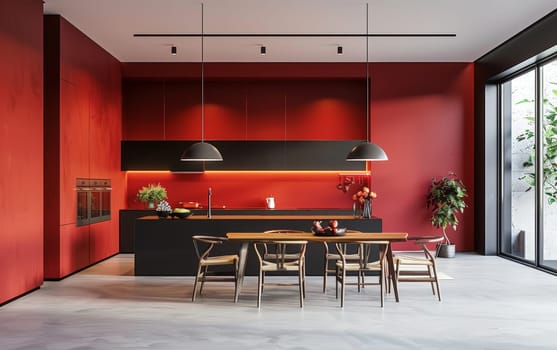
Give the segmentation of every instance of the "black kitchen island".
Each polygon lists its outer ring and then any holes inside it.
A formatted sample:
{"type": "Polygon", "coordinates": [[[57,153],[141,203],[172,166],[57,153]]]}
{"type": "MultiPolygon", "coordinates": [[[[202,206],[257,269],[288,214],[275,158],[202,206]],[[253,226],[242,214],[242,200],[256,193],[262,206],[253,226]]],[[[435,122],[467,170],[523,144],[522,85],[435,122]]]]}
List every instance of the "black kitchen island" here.
{"type": "MultiPolygon", "coordinates": [[[[192,241],[192,235],[208,235],[225,236],[227,232],[255,232],[276,229],[293,229],[309,231],[314,220],[322,220],[325,225],[332,219],[338,220],[340,227],[367,232],[382,232],[382,222],[381,218],[361,219],[348,215],[290,215],[214,215],[210,218],[203,215],[194,215],[186,219],[168,218],[161,219],[156,216],[146,216],[135,219],[135,276],[193,276],[197,267],[197,260],[192,241]]],[[[323,275],[323,255],[324,249],[322,243],[308,244],[306,256],[306,274],[311,275],[323,275]]],[[[240,243],[227,242],[221,247],[216,247],[215,254],[224,254],[237,253],[240,248],[240,243]]],[[[246,274],[251,275],[257,274],[257,257],[251,252],[248,257],[246,274]]]]}

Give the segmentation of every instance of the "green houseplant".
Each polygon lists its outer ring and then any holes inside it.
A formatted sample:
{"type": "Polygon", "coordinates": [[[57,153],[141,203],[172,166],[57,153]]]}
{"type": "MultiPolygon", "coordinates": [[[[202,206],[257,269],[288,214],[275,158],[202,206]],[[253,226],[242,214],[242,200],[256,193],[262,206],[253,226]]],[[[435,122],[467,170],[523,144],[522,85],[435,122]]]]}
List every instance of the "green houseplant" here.
{"type": "Polygon", "coordinates": [[[451,242],[446,232],[447,225],[456,230],[459,223],[457,213],[463,213],[466,204],[464,199],[467,195],[467,191],[463,183],[454,173],[450,172],[448,175],[439,179],[432,178],[426,202],[427,208],[431,208],[431,224],[438,228],[442,228],[445,242],[438,246],[437,255],[443,257],[454,257],[455,247],[451,242]]]}
{"type": "Polygon", "coordinates": [[[139,200],[148,204],[148,208],[155,208],[155,202],[162,200],[167,198],[167,192],[165,188],[160,185],[160,184],[150,184],[141,188],[138,192],[137,196],[139,200]]]}

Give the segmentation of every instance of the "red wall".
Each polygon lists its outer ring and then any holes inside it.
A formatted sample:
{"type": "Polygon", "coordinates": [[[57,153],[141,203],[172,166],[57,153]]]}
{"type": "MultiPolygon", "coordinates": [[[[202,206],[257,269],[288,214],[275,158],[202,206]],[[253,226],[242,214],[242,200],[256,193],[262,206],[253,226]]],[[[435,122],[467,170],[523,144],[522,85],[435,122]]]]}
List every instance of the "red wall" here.
{"type": "Polygon", "coordinates": [[[372,187],[383,199],[375,201],[374,214],[383,218],[383,231],[405,231],[412,235],[440,233],[429,224],[429,213],[425,207],[426,194],[432,177],[444,176],[450,171],[454,172],[462,179],[468,190],[467,208],[456,233],[450,229],[449,234],[460,250],[474,250],[474,218],[473,214],[474,190],[474,135],[473,64],[425,63],[418,64],[386,63],[372,66],[371,73],[373,78],[372,101],[372,140],[382,146],[389,156],[389,162],[372,163],[372,187]]]}
{"type": "MultiPolygon", "coordinates": [[[[383,218],[384,231],[406,231],[413,235],[437,233],[430,225],[425,199],[431,178],[455,171],[469,189],[468,207],[457,233],[451,233],[460,250],[473,250],[473,230],[473,65],[460,63],[371,63],[371,140],[382,146],[389,156],[389,161],[372,163],[372,188],[379,196],[373,207],[373,214],[383,218]]],[[[268,80],[261,74],[261,66],[254,64],[252,71],[244,64],[238,73],[237,64],[208,64],[206,88],[206,138],[230,140],[302,139],[306,140],[353,139],[365,138],[365,90],[364,69],[358,79],[354,64],[338,65],[341,74],[335,74],[335,64],[325,64],[309,70],[312,64],[275,64],[268,80]],[[235,71],[235,76],[218,79],[216,72],[235,71]],[[286,79],[275,79],[280,72],[286,73],[286,79]],[[315,79],[320,70],[325,79],[315,79]]],[[[265,196],[276,196],[277,208],[351,208],[351,194],[359,188],[356,183],[346,194],[336,188],[339,178],[337,173],[226,173],[178,174],[155,172],[128,172],[127,206],[135,209],[143,206],[134,199],[136,191],[149,182],[159,182],[168,189],[171,202],[182,201],[206,202],[207,187],[212,187],[214,204],[235,208],[242,207],[263,207],[265,196]]],[[[150,73],[144,73],[141,80],[129,80],[124,85],[124,139],[198,139],[200,134],[200,85],[198,80],[169,81],[165,84],[154,79],[150,73]]],[[[144,72],[164,72],[160,65],[150,66],[143,63],[144,72]]],[[[129,76],[140,78],[138,66],[126,67],[129,76]]],[[[189,69],[173,66],[185,78],[191,78],[189,69]]],[[[410,249],[410,244],[401,244],[397,249],[410,249]]]]}
{"type": "Polygon", "coordinates": [[[2,55],[0,66],[0,133],[0,232],[0,304],[40,286],[43,280],[43,97],[43,32],[42,1],[38,0],[0,1],[0,51],[2,55]]]}
{"type": "Polygon", "coordinates": [[[59,100],[47,101],[58,107],[49,109],[45,116],[48,122],[47,153],[53,165],[46,168],[46,185],[56,190],[52,194],[59,205],[45,206],[45,215],[51,219],[47,223],[45,235],[46,248],[45,271],[46,278],[60,278],[118,252],[119,231],[118,210],[124,206],[125,174],[120,172],[121,106],[121,75],[119,62],[60,16],[47,16],[45,29],[48,39],[48,50],[59,45],[58,51],[48,51],[47,62],[59,67],[59,73],[47,81],[47,92],[54,90],[59,93],[59,100]],[[75,188],[76,178],[111,178],[113,190],[111,200],[112,220],[81,227],[76,227],[76,212],[77,202],[75,188]]]}

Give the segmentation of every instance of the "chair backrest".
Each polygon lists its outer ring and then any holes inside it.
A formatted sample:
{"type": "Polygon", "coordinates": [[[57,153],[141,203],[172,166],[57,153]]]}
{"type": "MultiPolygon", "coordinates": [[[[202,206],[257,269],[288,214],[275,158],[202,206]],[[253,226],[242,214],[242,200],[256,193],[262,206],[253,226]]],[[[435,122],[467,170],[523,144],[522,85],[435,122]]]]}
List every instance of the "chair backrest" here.
{"type": "Polygon", "coordinates": [[[358,250],[357,252],[359,256],[359,263],[361,268],[365,268],[367,264],[376,261],[384,262],[386,257],[387,248],[390,243],[389,241],[361,241],[363,242],[340,243],[336,243],[336,247],[342,261],[346,264],[346,256],[350,254],[349,249],[350,246],[356,246],[358,250]],[[377,247],[379,256],[378,260],[374,260],[375,256],[373,247],[377,247]]]}
{"type": "MultiPolygon", "coordinates": [[[[287,250],[293,250],[287,246],[274,243],[268,243],[263,243],[262,247],[264,247],[264,253],[265,255],[269,253],[275,253],[278,251],[283,251],[284,254],[287,250]]],[[[267,230],[262,233],[267,234],[280,233],[282,234],[287,233],[285,234],[292,233],[303,233],[305,232],[300,230],[286,229],[274,229],[272,230],[267,230]]]]}
{"type": "Polygon", "coordinates": [[[226,237],[222,237],[203,235],[196,235],[191,237],[194,245],[196,254],[199,260],[203,260],[208,257],[215,244],[221,244],[228,239],[226,237]]]}
{"type": "Polygon", "coordinates": [[[427,246],[428,243],[439,243],[443,241],[444,240],[444,236],[417,236],[413,237],[409,237],[408,240],[414,240],[416,244],[420,245],[422,248],[427,259],[431,260],[435,259],[434,255],[430,252],[427,246]]]}
{"type": "Polygon", "coordinates": [[[277,270],[281,270],[290,265],[298,264],[297,265],[303,264],[308,241],[262,241],[262,242],[253,242],[254,249],[259,259],[260,265],[267,265],[276,264],[277,270]],[[272,257],[266,256],[267,252],[266,248],[269,243],[280,248],[272,253],[272,257]],[[293,248],[296,250],[289,249],[287,248],[293,248]]]}
{"type": "MultiPolygon", "coordinates": [[[[361,247],[360,243],[343,243],[343,247],[342,247],[344,255],[345,254],[359,254],[361,247]]],[[[323,242],[325,251],[325,254],[328,254],[330,250],[331,252],[334,251],[334,250],[335,249],[331,250],[330,244],[332,247],[334,243],[323,242]]],[[[346,232],[349,233],[363,233],[360,231],[347,229],[346,232]]]]}

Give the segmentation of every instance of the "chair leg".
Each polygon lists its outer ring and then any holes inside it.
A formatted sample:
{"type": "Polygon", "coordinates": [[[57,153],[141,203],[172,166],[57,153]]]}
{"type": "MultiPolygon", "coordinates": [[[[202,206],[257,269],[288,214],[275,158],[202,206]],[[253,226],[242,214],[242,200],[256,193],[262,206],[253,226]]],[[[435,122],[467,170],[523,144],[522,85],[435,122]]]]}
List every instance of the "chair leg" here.
{"type": "Polygon", "coordinates": [[[428,274],[431,280],[431,283],[430,283],[433,295],[435,295],[436,294],[435,289],[434,279],[436,278],[432,273],[432,267],[428,265],[427,267],[428,271],[428,274]]]}
{"type": "Polygon", "coordinates": [[[300,307],[303,308],[303,301],[305,297],[304,278],[303,273],[304,275],[303,265],[302,265],[298,272],[299,278],[299,289],[300,303],[300,307]]]}
{"type": "Polygon", "coordinates": [[[238,280],[239,268],[239,264],[237,261],[236,264],[234,266],[234,282],[235,286],[234,293],[234,302],[236,303],[238,299],[238,286],[239,282],[238,280]]]}
{"type": "Polygon", "coordinates": [[[194,302],[196,297],[197,286],[200,276],[202,268],[201,266],[198,266],[197,275],[196,273],[194,284],[192,295],[192,302],[194,302]]]}
{"type": "Polygon", "coordinates": [[[384,306],[384,288],[385,278],[384,267],[385,266],[381,265],[381,270],[379,276],[380,291],[381,297],[380,296],[381,304],[382,309],[384,306]]]}
{"type": "Polygon", "coordinates": [[[323,293],[326,293],[327,278],[328,272],[328,260],[326,256],[324,256],[324,261],[323,278],[323,293]]]}
{"type": "Polygon", "coordinates": [[[299,266],[299,273],[301,277],[300,284],[301,282],[301,290],[305,299],[306,295],[306,290],[305,279],[306,275],[305,270],[305,258],[304,261],[301,262],[301,266],[299,266]]]}
{"type": "Polygon", "coordinates": [[[205,266],[203,270],[201,281],[200,290],[199,289],[199,294],[202,295],[203,291],[204,284],[205,282],[205,278],[207,275],[208,270],[208,266],[205,266]]]}
{"type": "Polygon", "coordinates": [[[344,305],[345,289],[345,285],[346,273],[345,269],[342,269],[342,273],[341,288],[341,307],[342,309],[344,305]]]}
{"type": "Polygon", "coordinates": [[[439,283],[438,278],[437,270],[435,264],[432,265],[434,266],[432,266],[435,277],[435,284],[436,284],[438,300],[441,301],[441,296],[439,283]]]}
{"type": "Polygon", "coordinates": [[[339,274],[340,272],[338,266],[336,266],[335,271],[335,296],[337,300],[339,295],[338,290],[339,278],[340,278],[339,274]]]}
{"type": "Polygon", "coordinates": [[[260,269],[258,277],[258,287],[257,304],[257,308],[260,308],[261,301],[261,297],[263,286],[263,277],[264,275],[262,271],[260,269]]]}

